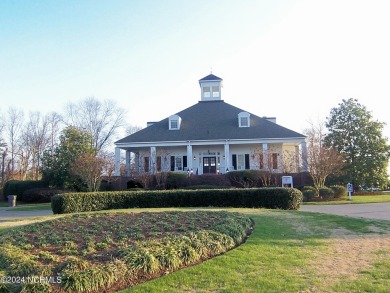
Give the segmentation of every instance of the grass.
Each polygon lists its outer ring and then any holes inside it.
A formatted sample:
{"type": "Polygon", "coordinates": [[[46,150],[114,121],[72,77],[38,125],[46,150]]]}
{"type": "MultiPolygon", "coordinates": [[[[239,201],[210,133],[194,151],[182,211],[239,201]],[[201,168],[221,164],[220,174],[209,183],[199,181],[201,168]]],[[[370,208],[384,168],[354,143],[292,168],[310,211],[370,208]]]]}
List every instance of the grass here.
{"type": "Polygon", "coordinates": [[[185,269],[134,287],[130,290],[123,290],[122,293],[133,292],[387,292],[390,281],[389,269],[390,259],[389,253],[377,252],[383,257],[373,260],[373,267],[359,272],[350,279],[344,279],[342,275],[338,275],[338,267],[334,268],[333,278],[328,278],[316,270],[314,263],[318,255],[325,256],[329,258],[335,257],[328,251],[331,246],[332,234],[333,229],[344,229],[359,237],[376,235],[372,230],[373,226],[390,234],[390,222],[356,219],[312,213],[299,212],[259,211],[250,215],[255,222],[255,230],[245,244],[223,255],[203,263],[197,266],[185,269]]]}
{"type": "Polygon", "coordinates": [[[347,199],[330,201],[316,202],[305,202],[302,204],[307,205],[322,205],[343,204],[354,204],[369,203],[373,203],[390,202],[390,194],[385,194],[381,195],[352,195],[352,200],[347,199]]]}
{"type": "MultiPolygon", "coordinates": [[[[174,272],[169,272],[164,276],[121,291],[122,293],[133,292],[387,292],[390,285],[390,221],[381,221],[352,218],[308,212],[255,209],[225,209],[231,212],[238,212],[253,219],[255,223],[254,231],[244,244],[219,256],[197,265],[174,272]],[[340,271],[344,264],[352,273],[344,274],[340,271]],[[359,259],[360,255],[366,255],[366,266],[359,259]],[[356,248],[358,253],[354,256],[351,254],[356,248]],[[355,258],[355,262],[350,263],[355,258]]],[[[94,250],[101,254],[102,248],[98,244],[110,244],[119,234],[105,234],[104,238],[91,238],[89,244],[78,249],[80,234],[75,235],[77,226],[64,236],[68,237],[63,254],[74,255],[82,251],[93,256],[94,250]]],[[[100,226],[103,221],[94,221],[98,226],[91,225],[89,233],[82,232],[86,235],[104,235],[103,232],[121,231],[122,228],[111,229],[112,223],[108,221],[106,226],[100,226]],[[104,230],[98,230],[99,226],[104,230]]],[[[136,213],[146,211],[141,209],[133,209],[87,213],[82,213],[94,219],[99,216],[108,218],[110,214],[127,213],[132,212],[136,213]]],[[[195,211],[200,209],[152,209],[149,211],[195,211]]],[[[39,256],[47,261],[56,256],[56,254],[43,252],[39,256]]],[[[162,227],[167,230],[172,229],[172,222],[162,227]]],[[[221,210],[209,208],[205,211],[211,212],[221,210]]],[[[35,229],[27,228],[29,235],[33,233],[35,229]]],[[[127,226],[135,228],[139,227],[139,224],[127,226]]],[[[40,233],[40,229],[36,229],[35,233],[40,233]]],[[[37,238],[33,243],[40,243],[37,238]]],[[[367,195],[361,197],[367,199],[367,195]]],[[[24,242],[19,239],[18,243],[24,242]]]]}
{"type": "Polygon", "coordinates": [[[21,204],[23,205],[17,204],[15,207],[7,209],[7,210],[12,211],[25,211],[44,210],[51,210],[51,203],[39,203],[35,204],[21,204]]]}

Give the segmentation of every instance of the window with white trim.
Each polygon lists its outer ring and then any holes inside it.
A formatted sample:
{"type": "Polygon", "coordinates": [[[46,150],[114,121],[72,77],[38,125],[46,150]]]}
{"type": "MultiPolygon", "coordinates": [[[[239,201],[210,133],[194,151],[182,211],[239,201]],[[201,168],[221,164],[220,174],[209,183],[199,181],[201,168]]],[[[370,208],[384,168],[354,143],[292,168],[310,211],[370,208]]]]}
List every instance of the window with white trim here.
{"type": "Polygon", "coordinates": [[[245,158],[244,154],[238,154],[237,157],[237,169],[240,170],[245,170],[245,158]]]}
{"type": "Polygon", "coordinates": [[[219,97],[220,95],[220,93],[219,86],[212,86],[212,97],[219,97]]]}
{"type": "Polygon", "coordinates": [[[238,115],[238,119],[240,129],[242,127],[250,127],[250,113],[246,112],[240,112],[238,115]]]}
{"type": "Polygon", "coordinates": [[[171,123],[170,128],[173,129],[178,129],[178,121],[176,120],[171,120],[170,123],[171,123]]]}
{"type": "Polygon", "coordinates": [[[169,130],[178,130],[180,129],[181,121],[181,117],[177,115],[173,115],[169,117],[169,130]]]}
{"type": "Polygon", "coordinates": [[[203,87],[203,97],[206,98],[210,98],[211,96],[211,94],[210,87],[203,87]]]}

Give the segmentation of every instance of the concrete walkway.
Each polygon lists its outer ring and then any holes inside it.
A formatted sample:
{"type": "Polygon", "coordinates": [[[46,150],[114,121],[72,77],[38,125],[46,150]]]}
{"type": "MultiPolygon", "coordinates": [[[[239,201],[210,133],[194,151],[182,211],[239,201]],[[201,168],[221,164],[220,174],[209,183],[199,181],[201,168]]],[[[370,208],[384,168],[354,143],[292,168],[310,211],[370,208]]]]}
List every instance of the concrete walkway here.
{"type": "Polygon", "coordinates": [[[328,205],[302,205],[300,211],[318,212],[323,213],[360,218],[378,219],[381,220],[390,220],[390,203],[370,203],[366,204],[350,204],[328,205]]]}
{"type": "Polygon", "coordinates": [[[52,215],[54,213],[50,210],[40,210],[22,211],[18,211],[17,208],[4,207],[0,207],[0,222],[15,220],[23,219],[28,218],[35,217],[52,215]]]}

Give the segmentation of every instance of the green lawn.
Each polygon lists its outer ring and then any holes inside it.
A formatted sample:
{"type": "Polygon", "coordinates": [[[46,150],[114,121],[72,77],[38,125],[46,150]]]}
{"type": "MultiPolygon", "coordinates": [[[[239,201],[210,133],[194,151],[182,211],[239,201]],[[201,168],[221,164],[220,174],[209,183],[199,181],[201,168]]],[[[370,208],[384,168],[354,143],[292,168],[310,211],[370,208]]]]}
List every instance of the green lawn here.
{"type": "MultiPolygon", "coordinates": [[[[373,254],[371,266],[360,271],[358,267],[356,272],[346,277],[339,274],[337,264],[332,273],[322,273],[321,267],[317,267],[316,258],[327,258],[331,260],[335,257],[340,258],[340,255],[333,255],[332,250],[334,238],[333,232],[341,229],[356,238],[374,237],[379,229],[383,233],[390,233],[390,222],[356,219],[311,213],[255,210],[251,213],[247,210],[242,210],[255,220],[255,230],[245,244],[223,255],[203,263],[145,283],[121,292],[266,292],[387,292],[390,284],[389,266],[390,262],[390,246],[387,250],[367,251],[373,254]]],[[[345,250],[344,261],[348,261],[348,247],[341,247],[345,250]]],[[[354,265],[359,266],[359,262],[354,265]]]]}
{"type": "Polygon", "coordinates": [[[373,203],[390,202],[390,194],[384,194],[380,195],[366,195],[352,196],[352,200],[347,199],[341,200],[328,201],[320,202],[306,202],[302,204],[306,205],[319,205],[340,204],[350,204],[369,203],[373,203]]]}
{"type": "MultiPolygon", "coordinates": [[[[226,253],[197,265],[180,270],[122,291],[122,293],[129,292],[387,292],[390,285],[390,221],[381,221],[350,218],[309,212],[256,209],[225,209],[232,212],[238,212],[252,218],[255,222],[254,231],[245,243],[226,253]],[[347,267],[346,272],[341,271],[343,267],[347,267]]],[[[103,211],[107,213],[117,213],[177,210],[192,211],[196,209],[132,209],[127,210],[103,211]]],[[[209,207],[207,211],[215,210],[209,207]]],[[[103,212],[87,214],[99,214],[103,212]]]]}

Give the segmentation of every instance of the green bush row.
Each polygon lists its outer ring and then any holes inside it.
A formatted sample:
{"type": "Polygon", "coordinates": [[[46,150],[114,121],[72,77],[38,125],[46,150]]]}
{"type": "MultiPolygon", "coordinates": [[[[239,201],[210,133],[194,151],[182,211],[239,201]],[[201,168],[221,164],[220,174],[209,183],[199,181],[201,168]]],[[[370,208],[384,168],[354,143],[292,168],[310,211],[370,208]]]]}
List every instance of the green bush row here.
{"type": "Polygon", "coordinates": [[[21,196],[27,190],[35,188],[40,188],[47,187],[47,183],[41,180],[27,180],[23,181],[19,180],[9,180],[11,181],[7,181],[4,187],[3,192],[4,198],[7,199],[8,195],[17,195],[19,200],[20,195],[21,196]]]}
{"type": "Polygon", "coordinates": [[[306,201],[310,201],[314,198],[316,197],[323,200],[331,200],[335,198],[342,198],[346,196],[347,196],[347,191],[346,187],[339,185],[335,185],[333,186],[327,187],[323,187],[318,190],[312,186],[305,186],[302,188],[303,200],[306,201]]]}
{"type": "Polygon", "coordinates": [[[302,193],[298,189],[290,188],[251,188],[247,189],[223,189],[201,190],[172,190],[150,191],[124,191],[112,192],[78,193],[59,194],[52,197],[51,205],[52,209],[55,214],[103,210],[129,208],[191,207],[205,207],[209,206],[220,207],[234,207],[267,208],[276,209],[295,210],[299,209],[302,202],[302,193]]]}

